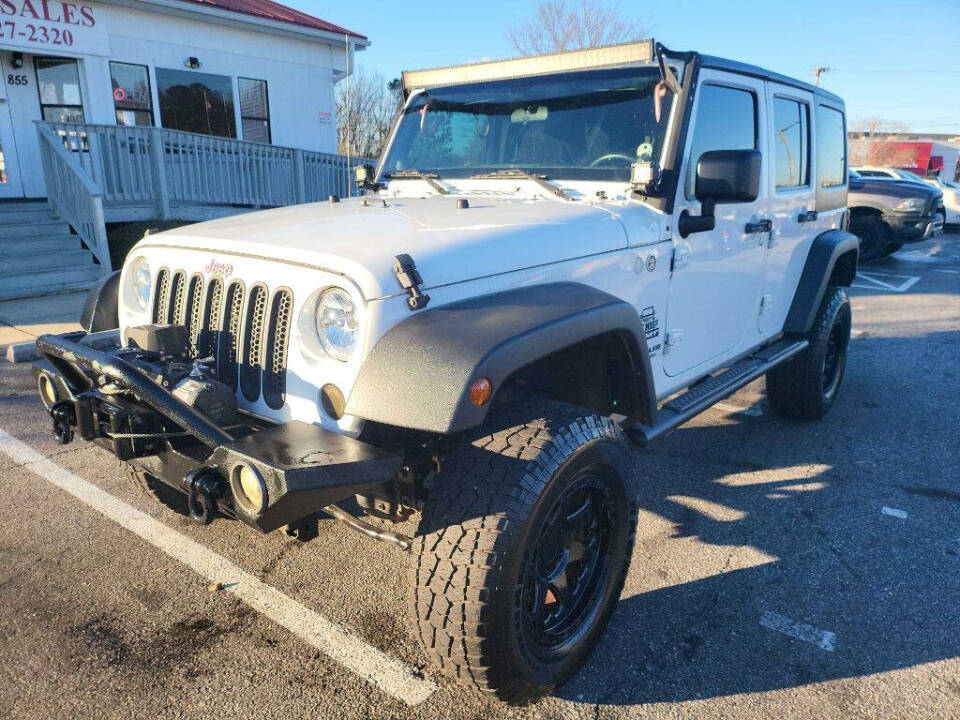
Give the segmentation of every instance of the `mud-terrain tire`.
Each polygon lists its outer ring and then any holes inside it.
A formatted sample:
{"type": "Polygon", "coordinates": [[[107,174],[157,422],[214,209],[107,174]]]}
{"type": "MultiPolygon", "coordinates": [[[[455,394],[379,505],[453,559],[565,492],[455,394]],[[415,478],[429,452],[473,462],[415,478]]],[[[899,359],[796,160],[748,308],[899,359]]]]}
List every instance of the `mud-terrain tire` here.
{"type": "Polygon", "coordinates": [[[850,232],[858,237],[860,244],[859,260],[861,263],[875,260],[883,256],[883,252],[887,246],[891,242],[889,229],[881,219],[870,215],[858,215],[851,220],[850,227],[850,232]]]}
{"type": "Polygon", "coordinates": [[[787,362],[766,373],[767,399],[772,409],[781,416],[801,420],[816,420],[823,417],[835,401],[844,373],[851,328],[851,313],[849,299],[844,289],[830,286],[826,292],[812,330],[809,335],[810,346],[787,362]]]}
{"type": "Polygon", "coordinates": [[[123,470],[130,484],[145,496],[163,505],[176,514],[189,515],[187,496],[170,487],[154,476],[138,469],[126,462],[120,462],[123,470]]]}
{"type": "Polygon", "coordinates": [[[490,417],[443,458],[423,514],[410,561],[409,608],[416,633],[429,659],[451,678],[509,702],[518,702],[544,695],[578,670],[603,632],[621,592],[631,556],[637,516],[637,477],[630,449],[619,426],[611,420],[571,405],[525,398],[491,411],[490,417]]]}

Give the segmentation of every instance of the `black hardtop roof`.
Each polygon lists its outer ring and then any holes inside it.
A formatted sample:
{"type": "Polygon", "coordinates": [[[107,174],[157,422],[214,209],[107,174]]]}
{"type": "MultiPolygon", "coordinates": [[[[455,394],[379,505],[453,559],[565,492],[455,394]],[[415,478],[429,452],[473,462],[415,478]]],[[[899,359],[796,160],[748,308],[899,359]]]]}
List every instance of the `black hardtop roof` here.
{"type": "Polygon", "coordinates": [[[810,92],[817,96],[844,107],[844,101],[840,97],[818,86],[753,65],[714,56],[700,55],[701,67],[716,69],[770,80],[782,84],[787,85],[810,92]]]}

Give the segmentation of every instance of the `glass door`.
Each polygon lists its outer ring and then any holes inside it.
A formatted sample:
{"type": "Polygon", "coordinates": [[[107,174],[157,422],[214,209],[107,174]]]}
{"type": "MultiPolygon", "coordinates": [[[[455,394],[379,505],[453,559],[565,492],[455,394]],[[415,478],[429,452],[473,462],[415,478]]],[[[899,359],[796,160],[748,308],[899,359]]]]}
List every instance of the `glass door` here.
{"type": "Polygon", "coordinates": [[[13,135],[13,130],[8,99],[5,85],[7,80],[5,73],[0,88],[0,198],[16,198],[23,197],[23,192],[20,176],[17,153],[13,135]]]}

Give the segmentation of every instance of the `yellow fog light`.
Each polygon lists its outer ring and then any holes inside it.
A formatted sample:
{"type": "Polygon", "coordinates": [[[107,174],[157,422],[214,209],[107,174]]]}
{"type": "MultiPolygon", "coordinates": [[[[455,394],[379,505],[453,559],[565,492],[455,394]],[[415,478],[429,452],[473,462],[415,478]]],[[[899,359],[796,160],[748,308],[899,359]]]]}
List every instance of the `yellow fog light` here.
{"type": "Polygon", "coordinates": [[[49,407],[56,403],[59,399],[59,392],[53,379],[48,375],[44,373],[38,376],[38,391],[45,406],[49,407]]]}
{"type": "Polygon", "coordinates": [[[266,489],[264,481],[258,470],[252,466],[245,463],[240,463],[234,467],[231,473],[231,488],[236,502],[245,513],[255,515],[263,510],[266,500],[266,489]]]}

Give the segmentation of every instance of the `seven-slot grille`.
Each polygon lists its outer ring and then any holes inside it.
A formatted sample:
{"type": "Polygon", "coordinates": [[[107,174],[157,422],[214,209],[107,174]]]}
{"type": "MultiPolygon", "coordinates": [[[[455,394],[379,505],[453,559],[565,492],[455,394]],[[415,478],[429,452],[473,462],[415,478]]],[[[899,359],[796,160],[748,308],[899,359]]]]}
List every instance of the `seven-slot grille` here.
{"type": "Polygon", "coordinates": [[[154,295],[153,322],[161,324],[171,323],[186,326],[191,357],[214,358],[217,378],[235,390],[239,389],[248,401],[253,402],[261,397],[271,409],[280,409],[285,402],[287,353],[292,319],[293,297],[289,288],[278,288],[271,293],[263,283],[254,283],[247,287],[239,279],[226,282],[218,277],[212,277],[204,284],[203,276],[196,274],[189,276],[182,270],[171,271],[163,267],[158,274],[154,295]]]}

